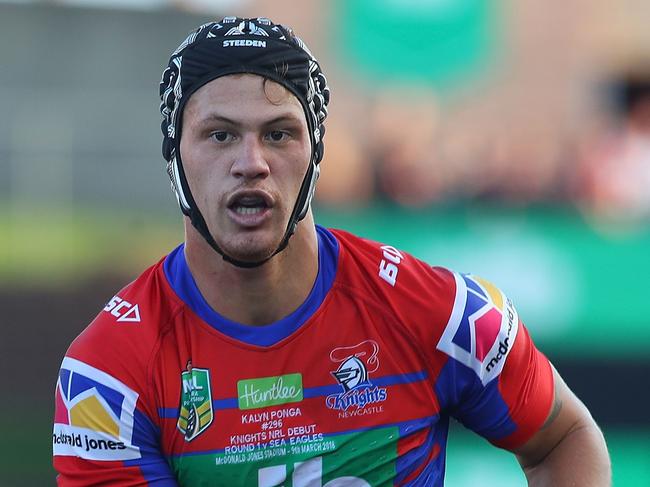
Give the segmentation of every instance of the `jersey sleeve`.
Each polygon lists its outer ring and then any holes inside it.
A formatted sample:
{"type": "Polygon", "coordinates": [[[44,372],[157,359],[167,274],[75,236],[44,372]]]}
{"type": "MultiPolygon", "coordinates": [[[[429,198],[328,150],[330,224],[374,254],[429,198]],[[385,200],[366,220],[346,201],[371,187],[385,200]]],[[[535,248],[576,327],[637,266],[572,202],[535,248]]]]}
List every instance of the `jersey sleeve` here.
{"type": "Polygon", "coordinates": [[[546,358],[534,345],[511,300],[490,282],[475,276],[454,274],[456,285],[455,298],[450,318],[437,344],[437,349],[448,356],[436,383],[436,391],[442,407],[466,426],[498,446],[509,449],[513,449],[525,443],[542,425],[549,413],[553,397],[553,375],[551,366],[546,358]]]}
{"type": "Polygon", "coordinates": [[[160,430],[152,418],[155,407],[148,398],[152,397],[143,359],[142,347],[146,340],[138,339],[138,323],[125,323],[132,328],[118,328],[121,324],[115,322],[115,316],[104,312],[72,344],[61,364],[55,391],[55,409],[53,433],[53,463],[58,474],[57,485],[66,487],[107,485],[173,487],[177,484],[159,445],[160,430]]]}

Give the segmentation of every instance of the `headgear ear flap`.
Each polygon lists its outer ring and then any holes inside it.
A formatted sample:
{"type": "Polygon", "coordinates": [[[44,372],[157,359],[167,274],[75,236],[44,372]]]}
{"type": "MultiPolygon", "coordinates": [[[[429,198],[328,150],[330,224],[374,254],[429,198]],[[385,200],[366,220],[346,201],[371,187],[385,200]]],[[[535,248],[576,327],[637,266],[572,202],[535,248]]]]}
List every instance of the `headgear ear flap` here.
{"type": "Polygon", "coordinates": [[[178,165],[176,157],[175,157],[167,164],[167,171],[170,177],[172,188],[175,193],[178,203],[183,214],[192,217],[192,207],[194,203],[192,196],[188,189],[186,192],[187,183],[184,177],[183,167],[178,165]]]}
{"type": "Polygon", "coordinates": [[[316,163],[310,163],[310,168],[306,177],[306,183],[302,189],[298,199],[298,204],[300,205],[300,209],[297,214],[296,223],[304,219],[310,206],[312,200],[315,192],[315,186],[320,174],[320,166],[316,163]]]}
{"type": "MultiPolygon", "coordinates": [[[[163,157],[168,161],[173,158],[172,157],[171,152],[172,154],[173,146],[173,140],[168,138],[163,139],[162,148],[163,157]]],[[[162,126],[164,132],[166,123],[164,122],[162,123],[163,127],[162,126]]]]}
{"type": "Polygon", "coordinates": [[[321,162],[324,155],[324,144],[323,139],[325,132],[325,127],[321,123],[319,132],[320,138],[316,144],[313,151],[314,155],[313,154],[313,159],[316,164],[318,164],[321,162]]]}

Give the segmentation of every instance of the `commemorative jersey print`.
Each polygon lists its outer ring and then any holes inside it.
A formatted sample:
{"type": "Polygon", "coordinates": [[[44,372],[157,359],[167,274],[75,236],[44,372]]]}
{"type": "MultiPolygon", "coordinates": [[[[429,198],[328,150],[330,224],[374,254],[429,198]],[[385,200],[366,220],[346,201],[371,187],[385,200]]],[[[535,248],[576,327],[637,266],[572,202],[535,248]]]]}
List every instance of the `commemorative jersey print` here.
{"type": "MultiPolygon", "coordinates": [[[[330,378],[338,385],[304,388],[302,372],[237,380],[237,401],[226,398],[212,400],[221,409],[217,413],[215,426],[210,429],[215,446],[223,446],[215,451],[196,451],[193,456],[172,457],[172,466],[183,485],[200,485],[196,472],[201,471],[217,475],[224,485],[270,486],[291,485],[296,487],[348,485],[366,487],[382,484],[358,475],[365,453],[386,450],[385,458],[394,458],[396,441],[399,435],[396,428],[379,428],[368,431],[346,431],[345,425],[337,423],[337,418],[381,412],[381,408],[371,407],[372,403],[386,400],[386,389],[372,385],[368,374],[377,371],[379,346],[372,340],[365,340],[356,345],[333,348],[327,359],[339,368],[330,371],[330,378]],[[314,411],[322,401],[333,403],[330,424],[316,418],[314,411]],[[339,389],[335,394],[325,394],[333,389],[339,389]]],[[[178,424],[189,442],[190,422],[187,418],[193,406],[183,399],[178,424]]],[[[207,387],[186,371],[183,378],[183,393],[207,387]]],[[[376,479],[378,473],[390,479],[396,466],[391,461],[382,466],[372,473],[369,479],[376,479]]],[[[192,366],[192,373],[198,370],[192,366]]]]}

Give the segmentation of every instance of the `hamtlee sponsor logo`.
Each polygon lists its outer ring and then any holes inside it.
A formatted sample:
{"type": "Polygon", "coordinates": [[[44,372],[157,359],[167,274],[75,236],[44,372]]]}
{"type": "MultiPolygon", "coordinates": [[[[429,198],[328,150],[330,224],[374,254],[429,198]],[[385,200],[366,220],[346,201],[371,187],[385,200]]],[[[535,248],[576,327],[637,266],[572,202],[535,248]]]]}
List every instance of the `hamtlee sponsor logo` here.
{"type": "Polygon", "coordinates": [[[245,380],[239,381],[237,385],[238,391],[238,403],[240,409],[250,409],[290,403],[303,401],[303,393],[302,378],[301,374],[287,374],[287,375],[245,380]]]}
{"type": "Polygon", "coordinates": [[[85,448],[83,449],[88,452],[93,451],[126,450],[126,445],[122,442],[118,442],[110,440],[90,438],[86,435],[79,434],[66,434],[62,432],[58,434],[53,434],[53,445],[67,445],[78,448],[85,448]]]}

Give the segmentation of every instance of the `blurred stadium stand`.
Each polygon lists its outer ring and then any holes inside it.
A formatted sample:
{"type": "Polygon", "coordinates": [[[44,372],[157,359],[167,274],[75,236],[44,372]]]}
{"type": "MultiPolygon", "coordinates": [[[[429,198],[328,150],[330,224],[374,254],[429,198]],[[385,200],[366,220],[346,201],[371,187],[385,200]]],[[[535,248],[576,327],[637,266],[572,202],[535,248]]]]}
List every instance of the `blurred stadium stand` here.
{"type": "MultiPolygon", "coordinates": [[[[265,15],[295,27],[323,63],[333,92],[316,212],[321,223],[346,228],[405,249],[432,263],[481,274],[496,282],[512,297],[540,345],[604,427],[612,449],[616,486],[650,485],[650,323],[647,308],[650,273],[650,53],[650,2],[634,0],[579,2],[498,0],[367,0],[303,1],[298,9],[292,1],[122,0],[0,1],[0,215],[0,317],[4,338],[0,342],[4,403],[0,408],[5,441],[0,450],[2,486],[52,485],[49,438],[52,394],[57,368],[66,346],[114,292],[181,239],[180,220],[160,155],[158,82],[169,53],[194,26],[224,14],[265,15]]],[[[513,459],[460,432],[450,445],[448,485],[479,487],[497,471],[503,486],[525,485],[513,459]]]]}

